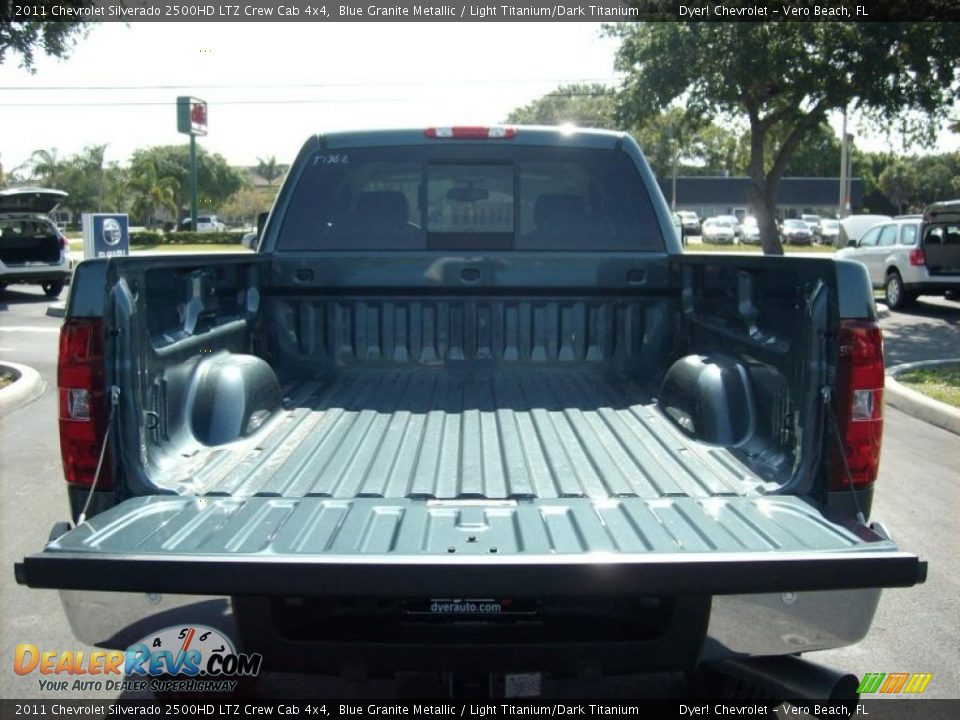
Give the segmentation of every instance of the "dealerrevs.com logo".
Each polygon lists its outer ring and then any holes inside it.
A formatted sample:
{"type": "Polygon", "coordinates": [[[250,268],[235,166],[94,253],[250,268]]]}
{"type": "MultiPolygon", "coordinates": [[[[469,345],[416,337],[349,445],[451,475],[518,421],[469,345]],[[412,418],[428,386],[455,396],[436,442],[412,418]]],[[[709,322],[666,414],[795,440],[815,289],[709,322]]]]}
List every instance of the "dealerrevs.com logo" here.
{"type": "Polygon", "coordinates": [[[933,677],[933,673],[917,673],[896,672],[892,673],[867,673],[860,682],[857,692],[861,694],[883,693],[888,694],[920,694],[924,692],[933,677]]]}
{"type": "Polygon", "coordinates": [[[14,658],[14,672],[21,676],[37,674],[40,689],[47,691],[143,691],[228,692],[234,689],[237,676],[254,677],[260,673],[262,661],[261,654],[237,653],[232,642],[217,629],[199,625],[169,627],[130,646],[126,651],[114,650],[86,652],[72,651],[41,650],[34,644],[26,643],[17,645],[14,658]]]}

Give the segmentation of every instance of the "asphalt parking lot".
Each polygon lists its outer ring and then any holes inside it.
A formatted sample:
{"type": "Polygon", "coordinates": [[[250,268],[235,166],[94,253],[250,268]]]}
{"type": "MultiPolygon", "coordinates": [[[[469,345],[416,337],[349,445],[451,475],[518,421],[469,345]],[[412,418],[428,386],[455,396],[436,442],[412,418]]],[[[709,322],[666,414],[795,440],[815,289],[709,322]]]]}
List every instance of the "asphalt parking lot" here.
{"type": "MultiPolygon", "coordinates": [[[[917,552],[930,563],[928,581],[917,588],[885,591],[870,634],[858,646],[812,654],[808,657],[858,674],[873,672],[933,672],[933,678],[925,695],[932,698],[960,698],[960,670],[956,661],[960,638],[960,558],[956,552],[960,528],[960,455],[957,436],[888,408],[881,469],[872,519],[882,520],[901,547],[917,552]]],[[[52,525],[68,516],[61,472],[56,419],[56,355],[59,320],[44,315],[48,304],[39,289],[16,285],[0,295],[0,359],[33,366],[48,384],[41,397],[0,420],[0,486],[5,490],[0,507],[0,542],[3,570],[0,575],[0,657],[10,660],[18,643],[30,642],[44,648],[91,650],[74,639],[55,592],[30,590],[14,584],[12,562],[41,549],[52,525]]],[[[883,320],[888,364],[955,355],[960,347],[960,304],[923,299],[909,313],[893,313],[883,320]]],[[[344,686],[339,683],[318,686],[302,678],[272,676],[262,685],[266,694],[279,697],[344,694],[344,686]]],[[[613,695],[675,696],[684,692],[682,677],[626,679],[609,687],[613,695]]],[[[16,676],[7,664],[0,667],[0,698],[49,698],[33,678],[16,676]]],[[[569,697],[602,689],[569,687],[554,690],[569,697]]],[[[367,691],[373,696],[389,690],[372,684],[367,691]]],[[[104,693],[91,692],[86,696],[102,698],[104,693]]]]}

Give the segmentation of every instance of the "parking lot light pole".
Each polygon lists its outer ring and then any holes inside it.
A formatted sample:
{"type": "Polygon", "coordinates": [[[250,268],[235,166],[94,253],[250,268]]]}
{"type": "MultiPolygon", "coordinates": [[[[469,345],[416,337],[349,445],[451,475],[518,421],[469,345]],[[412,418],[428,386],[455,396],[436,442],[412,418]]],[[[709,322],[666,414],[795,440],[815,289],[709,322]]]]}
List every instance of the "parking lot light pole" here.
{"type": "Polygon", "coordinates": [[[198,181],[196,135],[207,135],[207,105],[205,101],[187,96],[179,96],[177,100],[177,124],[178,132],[189,135],[190,139],[189,154],[189,164],[191,215],[191,230],[196,231],[198,215],[198,181]]]}
{"type": "Polygon", "coordinates": [[[848,162],[847,158],[848,152],[847,135],[847,111],[845,106],[843,113],[841,149],[841,160],[837,217],[842,219],[848,215],[845,211],[847,205],[847,174],[848,162]]]}
{"type": "Polygon", "coordinates": [[[845,135],[845,140],[847,148],[846,158],[847,162],[846,173],[846,182],[844,200],[844,217],[849,216],[852,212],[852,149],[855,136],[851,133],[845,135]]]}
{"type": "Polygon", "coordinates": [[[197,231],[198,206],[198,177],[197,164],[196,135],[190,134],[190,183],[191,205],[191,231],[197,231]]]}
{"type": "Polygon", "coordinates": [[[672,168],[672,176],[671,207],[672,211],[676,213],[677,205],[676,197],[677,193],[676,187],[677,181],[677,154],[674,150],[672,168]]]}

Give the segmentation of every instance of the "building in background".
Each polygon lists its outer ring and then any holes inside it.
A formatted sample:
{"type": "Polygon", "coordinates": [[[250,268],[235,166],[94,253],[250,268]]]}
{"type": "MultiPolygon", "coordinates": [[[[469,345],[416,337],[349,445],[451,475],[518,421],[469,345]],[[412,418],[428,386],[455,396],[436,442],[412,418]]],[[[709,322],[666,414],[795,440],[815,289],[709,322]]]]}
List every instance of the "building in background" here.
{"type": "MultiPolygon", "coordinates": [[[[741,219],[750,214],[748,197],[749,177],[693,177],[685,176],[676,178],[676,209],[681,210],[692,210],[702,219],[718,215],[735,215],[741,219]]],[[[836,177],[823,178],[783,178],[780,182],[776,211],[778,219],[797,218],[806,212],[827,217],[836,217],[839,199],[840,179],[836,177]]],[[[861,178],[853,178],[851,185],[851,212],[856,213],[862,204],[863,184],[861,178]]],[[[672,178],[667,177],[657,179],[667,203],[671,205],[672,178]]]]}

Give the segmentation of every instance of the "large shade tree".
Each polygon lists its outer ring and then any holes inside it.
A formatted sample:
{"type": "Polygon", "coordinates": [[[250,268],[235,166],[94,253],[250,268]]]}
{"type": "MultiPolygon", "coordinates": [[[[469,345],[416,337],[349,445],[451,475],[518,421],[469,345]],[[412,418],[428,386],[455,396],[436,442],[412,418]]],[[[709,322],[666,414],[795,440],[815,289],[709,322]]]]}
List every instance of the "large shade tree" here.
{"type": "MultiPolygon", "coordinates": [[[[52,3],[20,3],[32,9],[41,6],[46,6],[46,19],[42,21],[13,21],[14,13],[14,3],[7,0],[0,0],[0,66],[15,56],[19,61],[20,66],[31,72],[35,72],[35,57],[38,51],[57,58],[66,58],[76,41],[87,33],[92,23],[81,20],[52,20],[52,3]]],[[[92,7],[95,3],[90,0],[60,0],[55,4],[60,8],[66,10],[75,10],[92,7]]],[[[65,12],[61,12],[59,18],[68,17],[65,12]]]]}
{"type": "MultiPolygon", "coordinates": [[[[198,147],[197,158],[197,173],[198,195],[201,211],[212,212],[216,209],[249,181],[245,174],[231,167],[221,155],[207,152],[203,147],[198,147]]],[[[169,177],[176,180],[175,201],[177,209],[186,208],[189,202],[189,145],[183,145],[157,146],[136,150],[131,158],[131,166],[134,176],[142,174],[141,168],[152,165],[159,177],[169,177]]],[[[142,172],[150,173],[149,169],[142,172]]]]}
{"type": "Polygon", "coordinates": [[[749,202],[760,227],[764,252],[783,253],[774,222],[775,204],[781,178],[798,148],[828,117],[830,112],[850,108],[879,121],[898,122],[905,130],[930,132],[956,97],[960,83],[960,23],[770,23],[624,23],[607,27],[607,31],[621,39],[615,65],[625,75],[619,111],[626,124],[635,125],[674,102],[680,102],[687,112],[707,118],[726,113],[745,117],[750,126],[749,202]]]}
{"type": "Polygon", "coordinates": [[[736,164],[737,134],[716,124],[688,115],[678,108],[670,108],[645,119],[639,125],[628,127],[617,114],[617,97],[614,89],[598,83],[560,85],[555,90],[511,111],[504,122],[516,124],[547,125],[560,125],[571,123],[579,127],[621,130],[627,129],[637,140],[656,175],[665,177],[670,174],[675,158],[681,171],[688,174],[731,174],[736,164]]]}
{"type": "Polygon", "coordinates": [[[155,160],[143,160],[134,167],[130,186],[133,192],[132,213],[137,220],[149,225],[154,223],[158,211],[167,210],[175,217],[178,209],[177,194],[180,189],[180,184],[177,178],[164,174],[159,162],[155,160]]]}
{"type": "Polygon", "coordinates": [[[527,105],[515,109],[506,118],[506,123],[534,125],[558,125],[569,123],[582,127],[609,129],[617,129],[617,119],[615,111],[615,89],[599,83],[577,83],[560,86],[554,91],[534,100],[527,105]]]}
{"type": "Polygon", "coordinates": [[[917,177],[913,168],[905,162],[895,161],[887,166],[878,178],[878,185],[896,208],[898,213],[902,213],[906,204],[917,189],[917,177]]]}

